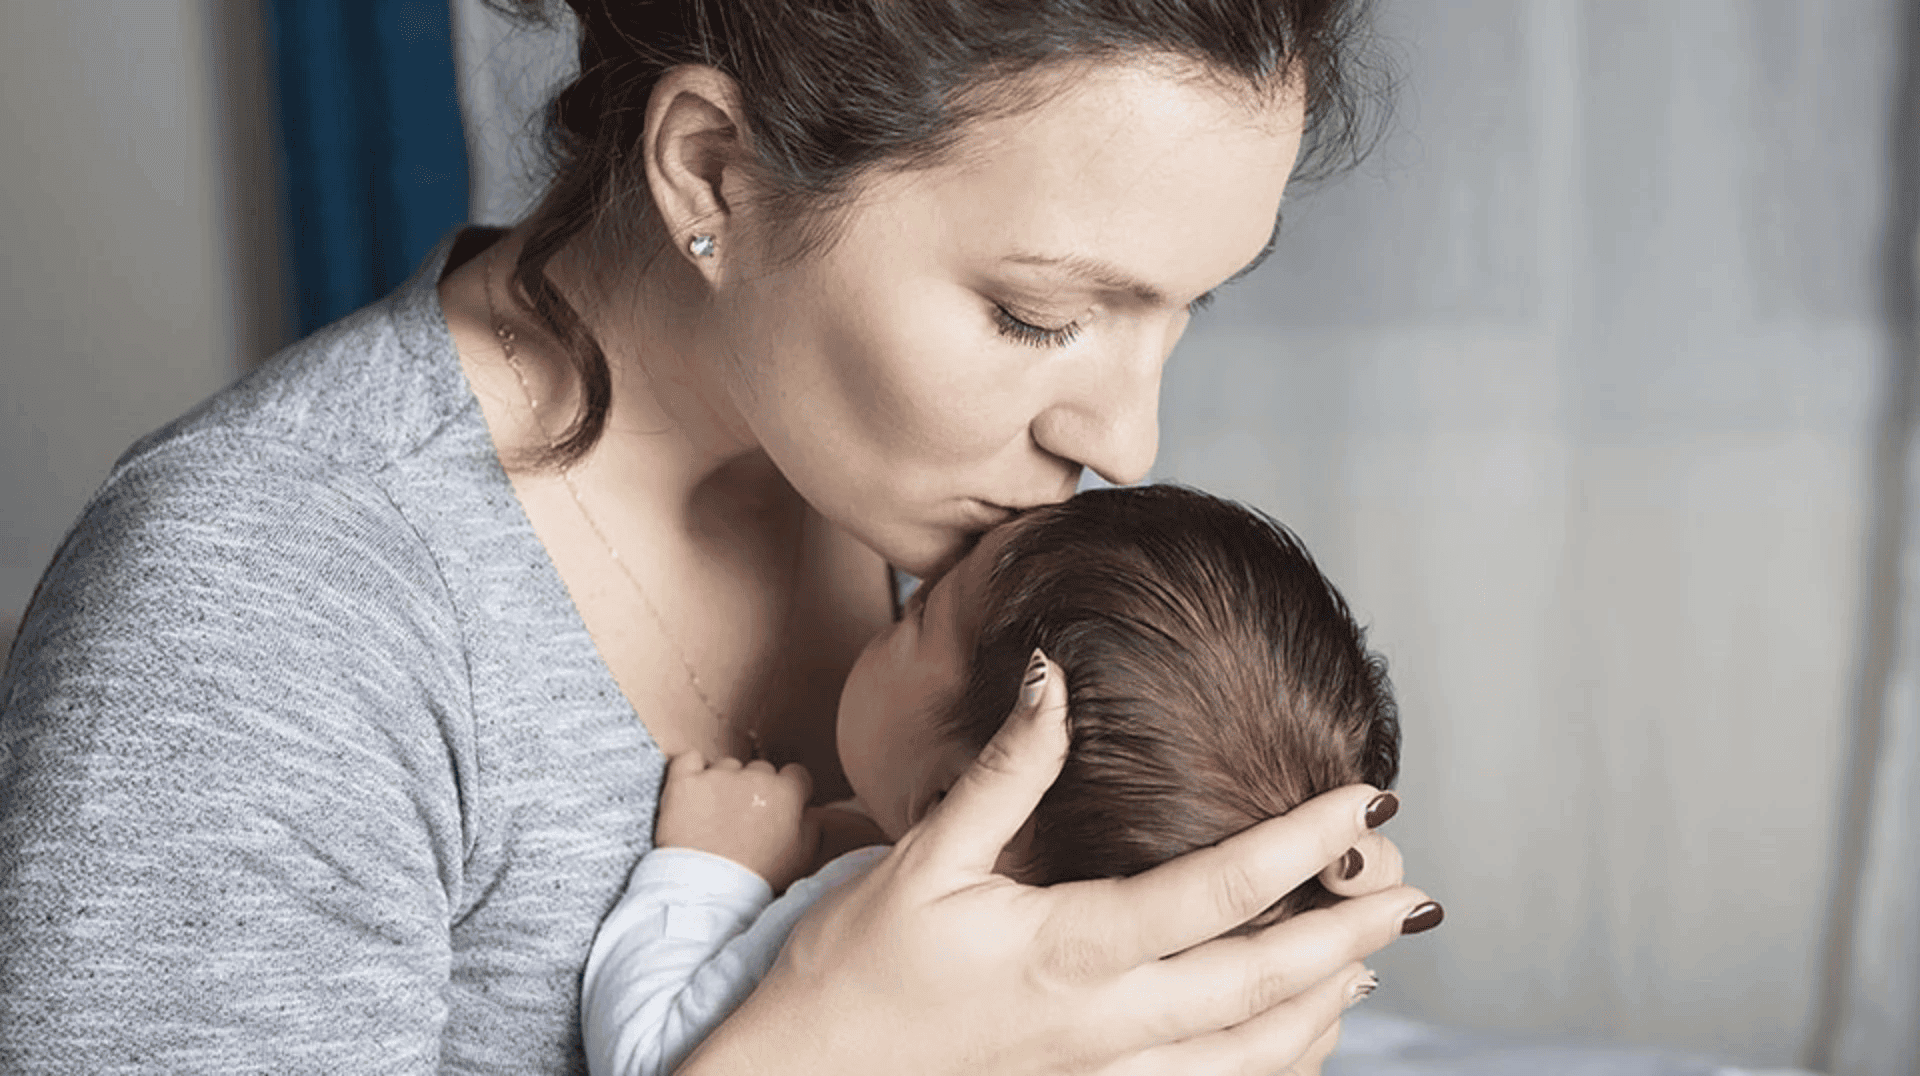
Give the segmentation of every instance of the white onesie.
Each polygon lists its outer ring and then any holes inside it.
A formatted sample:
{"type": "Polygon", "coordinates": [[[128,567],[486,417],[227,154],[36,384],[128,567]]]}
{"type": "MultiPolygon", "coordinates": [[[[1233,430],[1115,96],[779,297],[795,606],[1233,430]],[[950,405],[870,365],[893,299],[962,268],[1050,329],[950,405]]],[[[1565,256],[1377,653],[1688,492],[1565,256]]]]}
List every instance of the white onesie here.
{"type": "Polygon", "coordinates": [[[871,846],[843,854],[775,899],[767,882],[752,871],[721,856],[686,848],[654,849],[636,864],[624,895],[600,927],[585,968],[582,997],[584,1044],[592,1076],[667,1075],[751,993],[773,964],[795,924],[813,904],[839,884],[861,876],[888,852],[887,846],[871,846]]]}

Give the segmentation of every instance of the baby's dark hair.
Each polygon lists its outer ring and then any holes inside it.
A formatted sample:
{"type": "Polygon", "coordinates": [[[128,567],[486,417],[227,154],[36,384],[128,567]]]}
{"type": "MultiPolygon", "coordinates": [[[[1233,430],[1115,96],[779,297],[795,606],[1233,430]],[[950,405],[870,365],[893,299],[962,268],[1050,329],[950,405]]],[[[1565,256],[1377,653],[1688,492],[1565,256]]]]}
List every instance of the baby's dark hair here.
{"type": "MultiPolygon", "coordinates": [[[[1038,646],[1062,669],[1068,685],[1072,743],[1062,772],[1035,812],[1021,879],[1035,884],[1132,875],[1191,850],[1210,845],[1325,791],[1356,782],[1387,788],[1398,776],[1399,724],[1383,657],[1367,649],[1364,631],[1293,532],[1262,513],[1181,486],[1095,490],[1023,516],[992,566],[968,680],[945,714],[946,732],[978,748],[985,745],[1010,711],[1030,653],[1038,646]]],[[[1253,921],[1270,922],[1333,901],[1317,880],[1309,880],[1253,921]]]]}

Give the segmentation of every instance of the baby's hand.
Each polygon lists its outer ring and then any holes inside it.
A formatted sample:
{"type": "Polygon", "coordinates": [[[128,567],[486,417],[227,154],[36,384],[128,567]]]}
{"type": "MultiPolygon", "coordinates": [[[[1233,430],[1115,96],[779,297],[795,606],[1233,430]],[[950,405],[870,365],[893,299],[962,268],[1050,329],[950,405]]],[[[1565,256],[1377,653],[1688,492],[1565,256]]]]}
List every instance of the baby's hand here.
{"type": "Polygon", "coordinates": [[[779,894],[810,867],[819,838],[819,827],[808,818],[805,807],[811,792],[811,774],[797,762],[776,771],[770,763],[758,760],[744,765],[736,759],[724,758],[709,764],[700,753],[690,752],[671,759],[657,816],[655,846],[690,848],[722,856],[758,873],[779,894]]]}

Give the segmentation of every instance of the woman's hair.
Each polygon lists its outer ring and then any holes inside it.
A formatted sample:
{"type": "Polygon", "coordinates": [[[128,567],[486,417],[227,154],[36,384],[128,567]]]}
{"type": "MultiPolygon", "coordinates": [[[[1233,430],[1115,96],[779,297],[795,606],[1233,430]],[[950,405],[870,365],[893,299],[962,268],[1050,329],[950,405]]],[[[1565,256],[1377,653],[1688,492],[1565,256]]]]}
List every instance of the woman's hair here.
{"type": "MultiPolygon", "coordinates": [[[[971,120],[1038,105],[1040,87],[1029,76],[1070,61],[1153,54],[1188,60],[1204,75],[1260,93],[1279,93],[1297,74],[1305,88],[1306,130],[1298,175],[1319,177],[1358,157],[1368,141],[1361,59],[1370,0],[565,0],[580,26],[579,75],[555,97],[547,119],[554,174],[515,266],[513,285],[559,344],[581,381],[582,407],[548,462],[569,463],[594,446],[604,427],[612,391],[606,355],[544,271],[553,257],[580,236],[601,251],[657,251],[662,239],[639,152],[649,99],[659,76],[676,65],[706,64],[730,76],[739,87],[755,184],[782,228],[781,245],[797,257],[831,240],[838,215],[861,177],[875,169],[926,166],[953,147],[971,120]]],[[[510,14],[544,22],[557,14],[555,0],[487,0],[510,14]]]]}
{"type": "MultiPolygon", "coordinates": [[[[1092,491],[1024,516],[992,565],[969,677],[945,711],[945,731],[973,747],[983,747],[1006,718],[1033,648],[1040,647],[1061,667],[1068,685],[1071,744],[1061,775],[1039,803],[1019,877],[1034,884],[1132,875],[1198,847],[1211,845],[1325,791],[1356,782],[1389,788],[1398,774],[1399,726],[1384,659],[1366,648],[1365,634],[1297,538],[1281,524],[1255,511],[1183,487],[1153,486],[1092,491]]],[[[1254,921],[1260,924],[1327,903],[1332,895],[1311,879],[1254,921]]]]}

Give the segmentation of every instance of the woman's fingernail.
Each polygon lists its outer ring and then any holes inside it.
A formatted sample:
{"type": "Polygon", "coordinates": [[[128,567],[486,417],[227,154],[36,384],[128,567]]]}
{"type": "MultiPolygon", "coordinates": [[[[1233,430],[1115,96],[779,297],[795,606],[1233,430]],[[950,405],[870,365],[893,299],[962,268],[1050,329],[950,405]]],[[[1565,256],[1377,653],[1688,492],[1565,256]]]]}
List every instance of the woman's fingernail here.
{"type": "Polygon", "coordinates": [[[1351,1008],[1369,996],[1377,989],[1379,982],[1377,974],[1369,968],[1350,988],[1346,1007],[1351,1008]]]}
{"type": "Polygon", "coordinates": [[[1021,696],[1021,705],[1029,710],[1037,707],[1043,693],[1047,676],[1047,663],[1044,655],[1040,649],[1035,648],[1026,671],[1021,696]]]}
{"type": "Polygon", "coordinates": [[[1353,880],[1364,868],[1364,859],[1358,849],[1354,848],[1347,851],[1340,861],[1340,877],[1344,880],[1353,880]]]}
{"type": "Polygon", "coordinates": [[[1440,925],[1444,918],[1444,910],[1438,902],[1428,901],[1412,910],[1403,921],[1401,932],[1403,936],[1424,932],[1440,925]]]}
{"type": "Polygon", "coordinates": [[[1369,829],[1377,828],[1395,816],[1399,808],[1399,798],[1392,792],[1381,792],[1367,806],[1365,814],[1365,823],[1369,829]]]}

